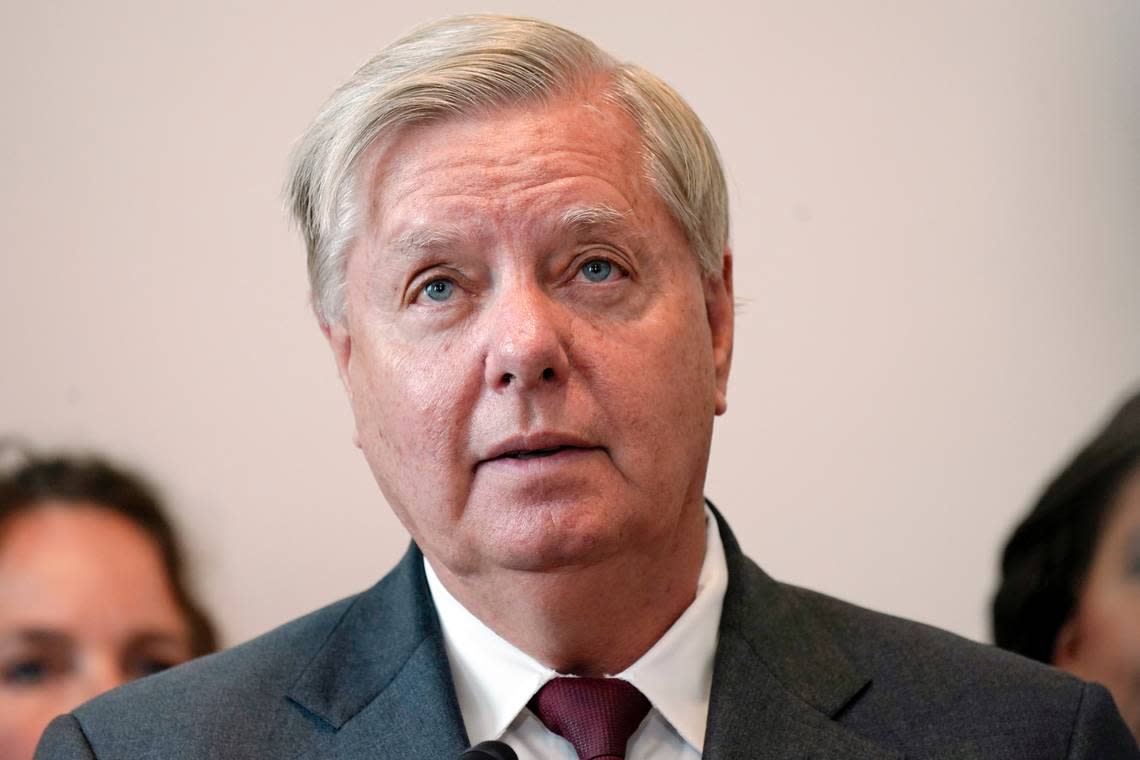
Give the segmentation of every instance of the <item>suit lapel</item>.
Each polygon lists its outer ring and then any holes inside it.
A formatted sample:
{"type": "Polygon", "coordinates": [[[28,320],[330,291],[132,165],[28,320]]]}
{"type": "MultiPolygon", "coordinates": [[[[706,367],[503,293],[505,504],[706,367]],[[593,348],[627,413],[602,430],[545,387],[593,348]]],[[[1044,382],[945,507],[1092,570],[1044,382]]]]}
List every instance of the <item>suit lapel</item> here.
{"type": "Polygon", "coordinates": [[[413,546],[394,570],[379,583],[356,599],[286,695],[289,702],[282,711],[278,745],[289,748],[291,757],[332,757],[347,760],[395,757],[428,760],[455,757],[466,748],[466,738],[437,619],[424,576],[420,551],[413,546]]]}
{"type": "MultiPolygon", "coordinates": [[[[457,756],[468,745],[437,620],[422,568],[422,554],[413,546],[393,572],[354,601],[289,691],[272,742],[281,757],[361,760],[386,757],[432,760],[457,756]]],[[[794,758],[827,758],[831,760],[901,760],[901,756],[880,747],[842,726],[835,718],[871,681],[858,673],[820,621],[746,557],[716,510],[730,576],[719,631],[704,757],[710,760],[790,760],[794,758]]]]}
{"type": "Polygon", "coordinates": [[[819,620],[797,600],[744,556],[730,530],[717,512],[729,574],[719,634],[704,755],[708,760],[789,760],[793,758],[827,758],[831,760],[861,760],[901,758],[842,726],[835,719],[871,682],[857,671],[819,620]]]}

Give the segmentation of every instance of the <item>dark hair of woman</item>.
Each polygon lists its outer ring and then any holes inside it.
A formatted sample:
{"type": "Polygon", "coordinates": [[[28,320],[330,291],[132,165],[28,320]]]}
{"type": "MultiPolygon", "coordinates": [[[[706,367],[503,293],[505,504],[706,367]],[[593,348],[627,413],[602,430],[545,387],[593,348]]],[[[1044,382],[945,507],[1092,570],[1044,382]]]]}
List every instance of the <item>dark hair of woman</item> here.
{"type": "Polygon", "coordinates": [[[188,625],[192,656],[207,654],[217,649],[217,637],[213,624],[190,593],[185,578],[183,554],[173,529],[162,509],[154,489],[140,477],[96,457],[38,456],[23,454],[25,461],[14,466],[0,468],[0,540],[11,517],[33,510],[46,501],[61,504],[94,505],[123,517],[143,530],[156,545],[175,600],[188,625]]]}
{"type": "Polygon", "coordinates": [[[992,604],[992,623],[996,645],[1046,663],[1052,662],[1058,632],[1075,612],[1104,525],[1123,483],[1140,464],[1140,393],[1128,399],[1105,426],[1048,485],[1030,512],[1015,530],[1004,548],[1001,563],[1001,582],[992,604]]]}

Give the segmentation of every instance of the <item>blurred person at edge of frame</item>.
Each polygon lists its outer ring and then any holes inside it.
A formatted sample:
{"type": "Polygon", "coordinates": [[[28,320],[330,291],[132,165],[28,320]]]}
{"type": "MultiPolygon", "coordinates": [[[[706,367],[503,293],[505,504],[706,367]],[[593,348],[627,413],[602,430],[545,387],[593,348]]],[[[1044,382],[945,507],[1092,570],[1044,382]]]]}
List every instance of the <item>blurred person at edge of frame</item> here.
{"type": "MultiPolygon", "coordinates": [[[[0,759],[30,760],[42,731],[53,717],[121,684],[151,674],[217,649],[214,628],[185,587],[181,548],[153,490],[137,477],[96,458],[17,455],[22,461],[0,465],[0,759]]],[[[7,447],[3,461],[10,462],[13,448],[7,447]]]]}
{"type": "Polygon", "coordinates": [[[1002,580],[993,602],[993,628],[996,645],[1067,670],[1086,680],[1100,682],[1108,688],[1131,731],[1140,741],[1140,394],[1135,393],[1052,481],[1011,536],[1002,555],[1002,580]]]}

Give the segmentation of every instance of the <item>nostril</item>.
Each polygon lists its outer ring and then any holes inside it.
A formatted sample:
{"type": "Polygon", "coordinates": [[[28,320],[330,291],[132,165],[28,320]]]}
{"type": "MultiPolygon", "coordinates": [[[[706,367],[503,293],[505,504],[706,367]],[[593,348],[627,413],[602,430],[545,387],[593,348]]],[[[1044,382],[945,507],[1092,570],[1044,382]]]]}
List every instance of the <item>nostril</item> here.
{"type": "Polygon", "coordinates": [[[547,366],[543,371],[541,376],[543,380],[548,381],[553,380],[555,373],[553,369],[547,366]]]}
{"type": "Polygon", "coordinates": [[[501,378],[502,385],[509,385],[514,378],[514,376],[510,373],[504,373],[501,378]]]}

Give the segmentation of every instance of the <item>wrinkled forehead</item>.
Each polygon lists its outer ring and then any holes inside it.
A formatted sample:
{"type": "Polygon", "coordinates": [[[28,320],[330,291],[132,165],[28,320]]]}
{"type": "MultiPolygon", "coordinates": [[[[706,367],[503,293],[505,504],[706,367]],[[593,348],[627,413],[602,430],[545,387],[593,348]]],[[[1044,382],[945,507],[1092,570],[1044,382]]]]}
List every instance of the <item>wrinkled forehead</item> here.
{"type": "Polygon", "coordinates": [[[455,233],[455,225],[476,226],[490,210],[503,217],[533,217],[544,225],[580,229],[585,226],[670,224],[664,205],[645,174],[641,135],[634,121],[619,106],[595,94],[524,104],[408,126],[382,139],[369,149],[359,191],[367,195],[368,218],[366,228],[372,237],[410,236],[406,242],[423,245],[455,233]],[[431,227],[431,234],[405,229],[418,220],[418,227],[431,227]]]}

